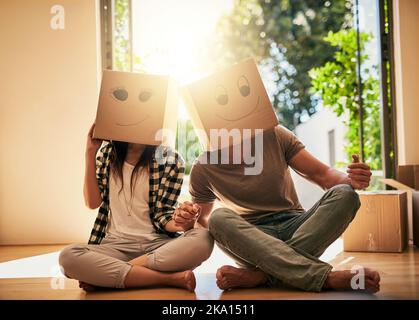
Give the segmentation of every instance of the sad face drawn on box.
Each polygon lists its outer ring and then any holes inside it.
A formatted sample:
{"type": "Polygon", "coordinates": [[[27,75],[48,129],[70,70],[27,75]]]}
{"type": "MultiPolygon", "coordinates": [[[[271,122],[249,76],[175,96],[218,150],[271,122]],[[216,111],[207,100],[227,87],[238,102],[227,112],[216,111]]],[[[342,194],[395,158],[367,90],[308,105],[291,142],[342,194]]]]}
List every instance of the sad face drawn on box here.
{"type": "Polygon", "coordinates": [[[178,97],[177,90],[173,81],[167,76],[154,75],[135,73],[112,71],[104,71],[103,76],[96,119],[96,123],[94,137],[109,140],[124,141],[134,143],[154,145],[158,145],[165,142],[164,137],[160,134],[162,130],[173,130],[172,134],[176,131],[176,126],[178,103],[178,97]]]}
{"type": "Polygon", "coordinates": [[[201,131],[200,137],[204,146],[210,144],[212,148],[216,148],[210,140],[211,129],[222,129],[224,128],[228,130],[237,129],[241,130],[246,129],[267,129],[272,128],[278,124],[278,122],[258,71],[255,61],[252,59],[248,59],[229,68],[192,83],[182,88],[182,93],[194,126],[201,131]]]}

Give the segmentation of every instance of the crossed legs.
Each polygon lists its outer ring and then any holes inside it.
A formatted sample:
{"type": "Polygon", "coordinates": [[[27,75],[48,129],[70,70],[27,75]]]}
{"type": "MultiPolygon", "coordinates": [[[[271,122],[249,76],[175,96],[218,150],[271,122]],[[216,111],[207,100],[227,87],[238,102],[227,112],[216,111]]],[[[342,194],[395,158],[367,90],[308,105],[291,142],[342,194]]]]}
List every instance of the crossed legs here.
{"type": "MultiPolygon", "coordinates": [[[[249,223],[233,211],[226,209],[218,209],[213,212],[209,221],[210,231],[219,246],[236,259],[242,268],[235,268],[231,266],[222,266],[217,273],[217,283],[221,289],[229,289],[235,287],[252,287],[262,284],[274,285],[280,282],[308,291],[320,291],[327,288],[342,289],[350,288],[350,280],[353,275],[348,270],[332,272],[332,266],[318,259],[328,246],[342,234],[354,217],[360,205],[358,196],[349,185],[339,185],[332,188],[308,211],[279,225],[268,233],[249,223]]],[[[377,272],[367,269],[365,273],[366,279],[366,289],[375,293],[379,288],[379,276],[377,272]]]]}
{"type": "Polygon", "coordinates": [[[60,254],[59,261],[66,276],[80,281],[82,288],[88,291],[97,287],[118,288],[126,288],[156,286],[172,286],[184,288],[193,291],[196,285],[194,275],[191,270],[209,257],[213,246],[213,240],[207,230],[201,229],[193,229],[178,238],[169,241],[139,258],[135,258],[143,253],[137,251],[141,246],[135,242],[129,242],[118,239],[105,240],[99,245],[74,244],[65,248],[60,254]],[[190,250],[195,251],[192,256],[190,250]]]}

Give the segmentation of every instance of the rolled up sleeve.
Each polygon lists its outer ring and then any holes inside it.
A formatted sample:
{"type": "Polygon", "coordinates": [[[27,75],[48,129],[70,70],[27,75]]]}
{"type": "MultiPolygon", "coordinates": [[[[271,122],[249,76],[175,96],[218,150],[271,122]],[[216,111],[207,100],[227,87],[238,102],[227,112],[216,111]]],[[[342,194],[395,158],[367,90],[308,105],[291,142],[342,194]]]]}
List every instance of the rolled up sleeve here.
{"type": "Polygon", "coordinates": [[[210,184],[205,174],[203,166],[200,164],[194,164],[191,170],[189,182],[189,192],[192,198],[193,202],[200,203],[212,203],[217,199],[210,187],[210,184]]]}
{"type": "Polygon", "coordinates": [[[295,134],[286,128],[280,125],[278,125],[275,129],[275,133],[278,141],[284,153],[286,161],[289,165],[289,161],[300,151],[305,148],[304,144],[297,138],[295,134]]]}

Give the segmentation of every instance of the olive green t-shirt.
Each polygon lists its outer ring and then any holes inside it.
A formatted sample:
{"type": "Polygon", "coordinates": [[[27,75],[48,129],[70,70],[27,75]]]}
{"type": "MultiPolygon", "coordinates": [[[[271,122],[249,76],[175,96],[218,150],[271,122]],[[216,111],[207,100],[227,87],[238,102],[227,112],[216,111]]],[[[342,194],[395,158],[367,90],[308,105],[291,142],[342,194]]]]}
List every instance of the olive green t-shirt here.
{"type": "Polygon", "coordinates": [[[209,164],[201,163],[204,156],[208,159],[209,152],[204,153],[195,162],[191,170],[189,190],[194,202],[201,203],[212,203],[216,200],[221,201],[222,205],[233,210],[249,221],[254,222],[261,218],[274,213],[283,212],[300,212],[304,211],[298,199],[288,165],[291,158],[305,147],[291,131],[279,125],[263,132],[263,163],[263,167],[259,175],[245,175],[244,170],[247,165],[243,163],[237,164],[209,164]]]}

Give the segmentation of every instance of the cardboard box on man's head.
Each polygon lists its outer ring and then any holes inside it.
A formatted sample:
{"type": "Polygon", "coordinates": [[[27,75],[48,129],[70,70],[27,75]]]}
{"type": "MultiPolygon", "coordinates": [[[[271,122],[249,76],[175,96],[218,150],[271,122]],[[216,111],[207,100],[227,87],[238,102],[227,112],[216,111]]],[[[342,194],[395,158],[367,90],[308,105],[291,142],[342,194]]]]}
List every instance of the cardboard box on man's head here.
{"type": "Polygon", "coordinates": [[[265,130],[275,127],[278,123],[277,119],[259,73],[254,59],[248,59],[226,69],[212,74],[207,77],[187,85],[182,88],[182,95],[194,126],[203,145],[205,150],[216,149],[220,147],[217,141],[211,141],[210,129],[226,129],[229,131],[233,129],[239,129],[242,134],[242,129],[251,129],[253,135],[256,129],[261,129],[265,130]]]}
{"type": "Polygon", "coordinates": [[[177,124],[178,104],[178,89],[174,82],[169,76],[113,71],[104,70],[103,74],[94,133],[94,137],[107,140],[112,140],[151,145],[165,144],[174,147],[177,124]]]}

